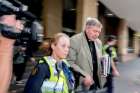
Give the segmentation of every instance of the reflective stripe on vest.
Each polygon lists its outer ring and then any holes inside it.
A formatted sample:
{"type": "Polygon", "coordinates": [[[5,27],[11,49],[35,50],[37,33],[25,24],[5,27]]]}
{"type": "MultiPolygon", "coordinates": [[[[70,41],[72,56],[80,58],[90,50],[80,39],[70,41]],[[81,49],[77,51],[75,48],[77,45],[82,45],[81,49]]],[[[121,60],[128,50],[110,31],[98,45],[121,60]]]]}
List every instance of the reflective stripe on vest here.
{"type": "Polygon", "coordinates": [[[49,65],[50,73],[50,78],[45,80],[44,81],[41,88],[42,93],[55,93],[53,92],[58,93],[68,93],[68,87],[66,81],[66,79],[64,75],[63,71],[60,71],[60,73],[58,73],[55,67],[55,63],[53,62],[52,62],[51,58],[47,57],[44,57],[44,58],[48,64],[49,65]]]}

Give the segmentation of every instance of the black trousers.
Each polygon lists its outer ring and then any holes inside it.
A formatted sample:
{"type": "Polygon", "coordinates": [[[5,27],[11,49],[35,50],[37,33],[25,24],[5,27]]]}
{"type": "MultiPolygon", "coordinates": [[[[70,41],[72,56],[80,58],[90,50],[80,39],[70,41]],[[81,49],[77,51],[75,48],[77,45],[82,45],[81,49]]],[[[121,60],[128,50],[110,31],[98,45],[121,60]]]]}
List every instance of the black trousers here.
{"type": "Polygon", "coordinates": [[[25,63],[21,63],[19,64],[13,64],[13,72],[16,77],[16,81],[17,81],[21,80],[25,70],[25,63]]]}
{"type": "Polygon", "coordinates": [[[106,88],[107,86],[107,93],[113,93],[114,89],[113,76],[114,75],[109,74],[111,75],[108,75],[106,79],[107,79],[107,81],[105,85],[106,88]]]}

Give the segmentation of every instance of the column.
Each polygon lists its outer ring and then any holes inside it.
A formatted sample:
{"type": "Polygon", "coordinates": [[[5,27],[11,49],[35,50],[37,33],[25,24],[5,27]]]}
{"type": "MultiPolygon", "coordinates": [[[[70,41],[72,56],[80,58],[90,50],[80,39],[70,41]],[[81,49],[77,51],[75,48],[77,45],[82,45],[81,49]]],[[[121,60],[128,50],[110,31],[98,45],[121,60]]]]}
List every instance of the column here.
{"type": "Polygon", "coordinates": [[[82,31],[84,29],[84,25],[86,18],[90,16],[91,17],[97,17],[97,0],[77,0],[77,7],[76,11],[77,9],[77,14],[76,27],[76,31],[77,33],[82,31]]]}
{"type": "Polygon", "coordinates": [[[100,16],[99,18],[101,23],[102,23],[103,27],[101,33],[100,32],[100,37],[99,37],[104,45],[105,41],[106,37],[105,39],[106,34],[106,30],[107,22],[105,17],[104,16],[100,16]]]}
{"type": "Polygon", "coordinates": [[[118,50],[119,54],[124,55],[128,54],[127,53],[128,43],[128,28],[127,23],[124,19],[120,19],[118,30],[118,50]]]}
{"type": "Polygon", "coordinates": [[[55,33],[60,32],[62,32],[62,10],[63,10],[62,6],[63,8],[62,4],[62,0],[43,0],[43,7],[42,16],[44,28],[45,34],[44,32],[46,38],[47,37],[52,37],[55,33]]]}
{"type": "Polygon", "coordinates": [[[134,42],[134,45],[133,43],[134,47],[134,52],[135,54],[139,54],[140,52],[140,46],[139,48],[140,44],[140,32],[135,32],[134,39],[133,38],[134,42]]]}

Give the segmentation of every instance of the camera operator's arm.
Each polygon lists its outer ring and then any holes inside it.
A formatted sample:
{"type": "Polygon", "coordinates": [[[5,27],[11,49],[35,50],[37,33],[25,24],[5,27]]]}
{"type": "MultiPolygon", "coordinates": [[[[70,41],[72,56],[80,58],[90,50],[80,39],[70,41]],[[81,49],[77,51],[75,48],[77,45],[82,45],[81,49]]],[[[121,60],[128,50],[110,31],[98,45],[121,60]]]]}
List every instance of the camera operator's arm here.
{"type": "Polygon", "coordinates": [[[13,48],[14,40],[6,38],[2,36],[0,36],[0,60],[1,58],[0,67],[0,93],[7,93],[7,92],[10,82],[12,74],[12,60],[13,48]]]}
{"type": "MultiPolygon", "coordinates": [[[[9,86],[10,84],[12,73],[12,66],[13,62],[12,64],[13,56],[13,45],[15,41],[14,39],[10,39],[6,37],[5,37],[0,34],[0,61],[1,59],[0,66],[0,93],[7,93],[8,91],[9,86]]],[[[15,17],[17,16],[14,15],[2,15],[4,16],[0,17],[0,23],[4,24],[9,26],[16,27],[17,22],[15,17]]],[[[18,30],[14,32],[19,32],[18,30]]]]}

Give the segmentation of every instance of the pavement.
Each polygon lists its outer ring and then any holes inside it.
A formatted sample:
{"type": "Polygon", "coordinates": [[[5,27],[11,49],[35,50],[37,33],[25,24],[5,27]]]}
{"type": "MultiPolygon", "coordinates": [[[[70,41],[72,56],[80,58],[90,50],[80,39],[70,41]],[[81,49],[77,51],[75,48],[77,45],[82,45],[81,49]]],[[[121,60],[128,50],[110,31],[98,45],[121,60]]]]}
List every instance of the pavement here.
{"type": "Polygon", "coordinates": [[[136,58],[132,60],[127,62],[121,63],[118,64],[118,69],[120,73],[120,77],[115,77],[114,87],[115,91],[114,93],[140,93],[140,69],[139,71],[140,67],[140,58],[136,58]]]}
{"type": "MultiPolygon", "coordinates": [[[[129,56],[125,57],[130,59],[132,60],[126,60],[128,61],[118,63],[118,69],[120,73],[120,76],[119,77],[115,77],[114,80],[114,86],[115,92],[113,93],[140,93],[140,69],[139,71],[140,67],[140,58],[135,57],[134,59],[130,58],[131,57],[133,56],[127,57],[129,56]]],[[[11,84],[10,88],[9,93],[22,93],[23,91],[23,90],[25,83],[21,85],[15,85],[14,83],[12,84],[11,84]]],[[[29,63],[27,65],[26,72],[23,77],[24,80],[26,81],[29,75],[31,70],[34,65],[35,64],[29,63]]]]}

